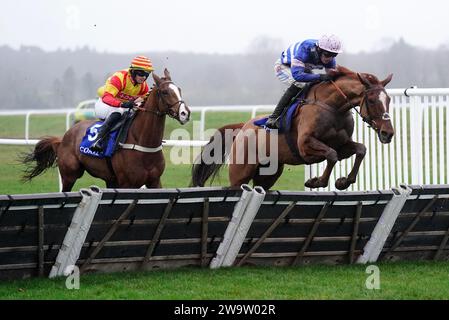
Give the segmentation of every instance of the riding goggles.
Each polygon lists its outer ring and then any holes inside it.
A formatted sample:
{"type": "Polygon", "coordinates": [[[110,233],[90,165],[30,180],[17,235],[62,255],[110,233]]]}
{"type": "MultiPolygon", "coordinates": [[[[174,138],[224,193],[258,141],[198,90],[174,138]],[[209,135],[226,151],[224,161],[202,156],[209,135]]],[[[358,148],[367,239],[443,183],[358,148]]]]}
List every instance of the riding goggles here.
{"type": "Polygon", "coordinates": [[[149,76],[149,72],[148,72],[141,70],[137,70],[133,73],[135,73],[135,75],[142,77],[147,77],[149,76]]]}
{"type": "Polygon", "coordinates": [[[332,58],[337,56],[339,54],[326,51],[322,51],[324,52],[322,53],[325,57],[329,58],[332,57],[332,58]]]}

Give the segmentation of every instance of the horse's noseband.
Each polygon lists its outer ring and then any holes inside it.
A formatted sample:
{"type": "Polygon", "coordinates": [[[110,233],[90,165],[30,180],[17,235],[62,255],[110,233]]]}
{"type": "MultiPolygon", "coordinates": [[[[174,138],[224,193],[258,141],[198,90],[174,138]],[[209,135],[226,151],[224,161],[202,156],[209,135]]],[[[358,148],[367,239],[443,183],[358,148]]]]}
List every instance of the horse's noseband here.
{"type": "Polygon", "coordinates": [[[168,108],[166,109],[169,111],[165,112],[170,116],[168,117],[175,118],[173,119],[179,118],[179,112],[174,112],[172,108],[176,105],[180,106],[183,102],[184,104],[186,103],[182,100],[179,100],[172,104],[168,104],[163,101],[162,97],[161,96],[161,100],[166,104],[168,108]]]}

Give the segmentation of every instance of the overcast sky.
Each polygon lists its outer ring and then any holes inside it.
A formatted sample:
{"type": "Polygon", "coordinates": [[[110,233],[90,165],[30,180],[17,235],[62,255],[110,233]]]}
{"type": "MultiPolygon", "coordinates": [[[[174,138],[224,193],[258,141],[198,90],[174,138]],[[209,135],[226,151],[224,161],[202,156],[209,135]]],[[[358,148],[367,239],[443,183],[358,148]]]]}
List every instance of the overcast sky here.
{"type": "Polygon", "coordinates": [[[18,49],[21,45],[35,45],[47,50],[52,50],[88,46],[101,52],[133,53],[137,52],[173,50],[185,52],[224,53],[245,53],[254,39],[264,36],[280,40],[282,46],[308,38],[316,38],[325,33],[338,35],[344,42],[344,51],[353,53],[381,48],[401,37],[410,44],[428,48],[436,48],[441,45],[449,45],[449,6],[447,1],[437,0],[375,0],[318,0],[312,1],[290,0],[264,1],[234,0],[139,0],[52,0],[16,0],[2,2],[0,13],[0,45],[8,45],[18,49]]]}

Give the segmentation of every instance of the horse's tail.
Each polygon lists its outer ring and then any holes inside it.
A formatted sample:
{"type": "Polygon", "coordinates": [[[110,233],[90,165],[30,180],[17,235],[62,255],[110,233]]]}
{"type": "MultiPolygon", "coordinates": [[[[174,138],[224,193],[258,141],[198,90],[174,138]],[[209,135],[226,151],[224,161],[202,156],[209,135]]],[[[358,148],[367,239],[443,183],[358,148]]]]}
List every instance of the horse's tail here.
{"type": "Polygon", "coordinates": [[[192,166],[192,177],[190,186],[198,187],[203,187],[208,179],[212,176],[211,183],[215,179],[220,169],[225,162],[226,157],[227,157],[232,146],[232,142],[245,123],[239,123],[237,124],[231,124],[219,128],[204,147],[192,166]],[[232,130],[232,141],[225,141],[225,135],[227,139],[229,134],[225,134],[226,130],[232,130]],[[214,150],[221,150],[220,159],[216,159],[214,156],[214,150]],[[206,157],[214,158],[214,160],[205,162],[206,157]]]}
{"type": "Polygon", "coordinates": [[[39,175],[45,171],[49,168],[55,165],[57,150],[61,142],[61,138],[57,137],[45,137],[37,143],[33,151],[29,153],[22,154],[21,162],[26,166],[22,179],[24,182],[29,181],[35,177],[39,175]]]}

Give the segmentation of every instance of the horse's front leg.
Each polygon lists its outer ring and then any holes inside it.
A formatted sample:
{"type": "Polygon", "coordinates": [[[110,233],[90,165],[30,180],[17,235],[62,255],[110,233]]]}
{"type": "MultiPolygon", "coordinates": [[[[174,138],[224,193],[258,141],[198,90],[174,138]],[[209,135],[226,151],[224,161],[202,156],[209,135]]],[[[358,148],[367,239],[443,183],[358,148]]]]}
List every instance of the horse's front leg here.
{"type": "Polygon", "coordinates": [[[350,157],[355,154],[356,156],[353,167],[351,171],[347,177],[341,177],[335,181],[335,185],[337,189],[342,190],[346,189],[352,184],[356,182],[356,178],[361,164],[365,156],[366,152],[366,148],[363,144],[351,141],[341,147],[338,151],[338,156],[339,160],[345,159],[350,157]]]}
{"type": "Polygon", "coordinates": [[[323,173],[320,177],[315,177],[310,179],[306,181],[305,186],[309,188],[315,188],[326,187],[328,186],[329,178],[335,164],[338,160],[338,156],[336,151],[332,148],[315,138],[311,136],[301,136],[298,140],[298,145],[300,154],[307,164],[321,162],[324,157],[328,161],[325,169],[323,173]]]}
{"type": "Polygon", "coordinates": [[[154,169],[149,171],[145,181],[145,186],[150,189],[155,188],[162,188],[161,177],[163,172],[164,171],[159,169],[161,168],[152,168],[154,169]]]}
{"type": "Polygon", "coordinates": [[[146,182],[145,185],[146,187],[150,189],[153,188],[162,188],[162,186],[160,178],[156,178],[146,182]]]}

